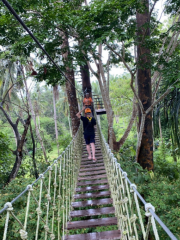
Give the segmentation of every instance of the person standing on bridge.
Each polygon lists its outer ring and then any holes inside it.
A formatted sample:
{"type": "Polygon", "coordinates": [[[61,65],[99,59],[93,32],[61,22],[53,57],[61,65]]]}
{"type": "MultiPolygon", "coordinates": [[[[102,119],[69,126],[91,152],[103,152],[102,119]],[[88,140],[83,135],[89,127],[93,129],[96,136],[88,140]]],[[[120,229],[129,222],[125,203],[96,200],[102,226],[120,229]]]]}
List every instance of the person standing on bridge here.
{"type": "Polygon", "coordinates": [[[85,108],[90,108],[92,111],[92,105],[93,101],[91,97],[90,98],[89,93],[86,93],[85,97],[83,101],[83,106],[84,104],[85,108]]]}
{"type": "Polygon", "coordinates": [[[82,107],[84,108],[75,115],[82,120],[83,124],[84,133],[84,137],[86,144],[86,148],[88,153],[88,157],[89,161],[91,159],[94,161],[92,162],[96,162],[95,153],[95,133],[94,126],[96,125],[96,121],[94,117],[91,116],[91,109],[89,108],[85,108],[85,106],[82,107]],[[85,109],[85,117],[81,116],[81,111],[82,113],[85,109]],[[92,159],[91,157],[91,153],[90,146],[91,144],[92,154],[92,159]]]}

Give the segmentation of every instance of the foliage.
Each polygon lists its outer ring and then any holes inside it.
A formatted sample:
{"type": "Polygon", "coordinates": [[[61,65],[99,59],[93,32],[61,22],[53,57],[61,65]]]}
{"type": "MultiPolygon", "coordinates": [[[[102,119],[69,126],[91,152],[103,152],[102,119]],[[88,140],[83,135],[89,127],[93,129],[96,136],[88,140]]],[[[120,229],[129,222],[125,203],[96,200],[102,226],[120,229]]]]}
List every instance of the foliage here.
{"type": "Polygon", "coordinates": [[[125,117],[130,115],[132,110],[133,93],[129,86],[130,86],[130,76],[127,74],[121,74],[123,75],[115,76],[116,77],[111,76],[110,79],[110,95],[112,106],[114,111],[117,116],[121,114],[121,116],[125,117]]]}
{"type": "MultiPolygon", "coordinates": [[[[0,202],[0,208],[2,208],[4,204],[4,203],[9,202],[13,199],[18,196],[20,192],[26,188],[29,183],[34,181],[34,179],[33,178],[29,178],[19,179],[17,178],[2,190],[0,192],[1,197],[0,202]]],[[[30,239],[34,239],[35,231],[31,231],[31,229],[36,229],[37,221],[37,212],[34,210],[37,209],[37,204],[33,198],[31,195],[31,197],[28,220],[28,224],[27,228],[28,236],[30,239]]],[[[25,216],[25,212],[27,200],[27,192],[21,196],[13,205],[14,209],[14,213],[21,222],[22,223],[24,223],[25,216]]],[[[12,231],[8,231],[8,239],[15,239],[19,240],[19,229],[21,228],[18,222],[13,219],[13,220],[9,222],[9,228],[12,231]]],[[[42,214],[41,216],[44,220],[46,217],[46,210],[47,212],[46,205],[46,198],[42,198],[42,202],[41,206],[42,214]]],[[[0,236],[2,239],[2,235],[4,231],[4,221],[6,216],[5,212],[0,219],[0,236]]],[[[40,198],[39,197],[39,183],[38,183],[33,186],[33,193],[36,199],[40,198]]],[[[39,230],[40,234],[38,239],[44,239],[44,225],[41,220],[40,222],[40,226],[39,230]]],[[[47,189],[43,187],[42,195],[43,197],[47,193],[47,189]]],[[[48,178],[44,180],[44,184],[48,187],[48,178]]],[[[55,222],[54,228],[56,233],[57,226],[57,222],[55,222]]],[[[50,211],[49,216],[53,215],[50,211]]]]}
{"type": "Polygon", "coordinates": [[[14,157],[9,146],[10,142],[10,141],[7,135],[0,131],[0,188],[2,187],[7,179],[7,175],[8,176],[10,171],[9,166],[11,164],[14,157]]]}
{"type": "MultiPolygon", "coordinates": [[[[97,58],[97,45],[102,43],[105,50],[109,51],[108,44],[120,55],[124,55],[124,59],[134,71],[138,67],[135,63],[132,48],[138,44],[135,18],[137,10],[142,12],[145,6],[141,5],[141,1],[132,0],[128,1],[110,0],[93,0],[89,6],[84,5],[81,1],[19,1],[13,1],[12,6],[23,19],[29,28],[38,39],[46,50],[64,72],[66,65],[77,70],[77,66],[83,63],[82,51],[86,53],[88,60],[92,61],[92,57],[97,58]],[[62,66],[62,56],[63,52],[61,48],[63,42],[62,31],[73,41],[68,61],[62,66]],[[80,48],[78,42],[82,43],[80,48]]],[[[178,189],[179,179],[179,167],[177,163],[169,163],[164,157],[163,149],[155,157],[155,171],[153,180],[147,171],[142,169],[138,164],[133,162],[135,154],[135,129],[132,136],[133,141],[127,140],[117,157],[121,160],[121,166],[130,173],[130,178],[136,182],[147,199],[159,207],[157,211],[167,222],[172,222],[171,227],[173,232],[177,233],[179,221],[175,222],[176,215],[179,211],[179,193],[178,189]],[[162,190],[163,194],[159,194],[162,190]]],[[[41,63],[36,69],[37,73],[36,77],[39,82],[44,80],[49,84],[64,84],[64,79],[52,65],[43,53],[17,22],[4,5],[0,1],[0,12],[1,16],[0,29],[1,34],[0,43],[4,50],[0,50],[1,59],[7,63],[5,72],[1,65],[1,73],[5,73],[7,81],[3,81],[2,75],[0,79],[0,87],[12,85],[7,70],[13,71],[13,65],[18,61],[26,64],[32,52],[41,63]]],[[[157,99],[179,76],[179,45],[176,46],[174,54],[169,57],[168,52],[164,51],[159,58],[159,52],[166,38],[165,49],[171,40],[171,36],[179,30],[179,22],[163,30],[154,13],[146,27],[150,27],[151,36],[144,39],[144,47],[148,47],[151,53],[148,57],[151,62],[143,67],[151,68],[152,73],[157,70],[162,74],[162,85],[158,88],[157,99]]],[[[166,147],[169,143],[169,139],[172,139],[171,150],[174,155],[180,155],[179,122],[179,109],[180,103],[179,82],[164,100],[160,102],[154,112],[154,121],[155,137],[159,138],[159,127],[158,123],[159,115],[162,122],[163,137],[166,147]]],[[[46,148],[51,151],[54,144],[53,113],[51,89],[47,87],[36,87],[32,91],[32,99],[37,108],[36,114],[40,119],[40,128],[46,148]]],[[[121,134],[122,121],[126,121],[132,109],[132,93],[129,86],[129,75],[111,78],[110,87],[110,96],[112,100],[113,109],[117,118],[121,117],[120,123],[114,124],[117,137],[121,134]]],[[[66,147],[71,139],[69,134],[68,107],[66,99],[62,94],[63,100],[58,102],[58,125],[60,133],[59,142],[62,149],[66,147]]],[[[15,192],[24,186],[21,179],[25,176],[31,177],[32,170],[31,159],[28,155],[24,155],[23,164],[18,177],[6,190],[15,192]]],[[[6,129],[7,122],[0,112],[3,125],[3,134],[8,133],[8,138],[3,135],[1,144],[6,144],[6,154],[10,154],[7,144],[13,147],[16,143],[7,139],[14,138],[11,129],[6,129]]],[[[170,14],[175,15],[180,5],[179,1],[171,0],[166,2],[165,11],[170,14]]],[[[44,164],[39,144],[35,135],[36,147],[36,160],[41,171],[44,164]]],[[[26,120],[26,114],[17,107],[10,108],[12,120],[17,121],[17,114],[26,120]]],[[[111,51],[110,66],[122,64],[122,59],[111,51]]],[[[108,139],[107,132],[108,124],[105,116],[101,116],[101,126],[106,139],[108,139]]],[[[32,146],[30,134],[28,132],[26,145],[30,155],[32,152],[32,146]]],[[[2,168],[10,171],[13,161],[9,164],[3,160],[6,165],[2,168]]],[[[32,228],[34,223],[34,213],[32,213],[32,228]]],[[[14,101],[19,100],[22,108],[22,100],[13,98],[14,101]]],[[[162,239],[167,238],[162,235],[162,239]]],[[[33,125],[33,133],[35,133],[33,125]]]]}
{"type": "MultiPolygon", "coordinates": [[[[134,156],[133,151],[129,151],[129,149],[134,149],[135,145],[132,141],[127,142],[126,142],[121,149],[120,153],[116,154],[118,161],[121,165],[121,168],[128,173],[128,176],[131,182],[133,182],[137,185],[139,193],[145,198],[146,202],[150,202],[156,208],[156,213],[161,219],[175,235],[179,240],[180,236],[179,232],[180,233],[179,229],[180,223],[179,215],[180,209],[180,201],[179,203],[180,195],[179,189],[180,179],[180,165],[176,163],[171,163],[164,159],[162,155],[160,155],[154,159],[155,163],[155,169],[153,173],[143,169],[138,163],[134,162],[134,156]]],[[[161,227],[157,224],[159,234],[161,239],[167,239],[167,235],[161,227]]]]}

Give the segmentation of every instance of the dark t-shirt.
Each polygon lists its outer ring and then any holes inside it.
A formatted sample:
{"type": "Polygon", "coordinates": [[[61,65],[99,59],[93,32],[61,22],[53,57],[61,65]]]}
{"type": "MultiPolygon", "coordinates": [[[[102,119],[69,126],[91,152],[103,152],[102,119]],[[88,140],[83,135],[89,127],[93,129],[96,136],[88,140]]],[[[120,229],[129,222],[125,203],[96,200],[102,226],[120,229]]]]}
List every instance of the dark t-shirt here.
{"type": "Polygon", "coordinates": [[[86,117],[81,116],[81,120],[83,121],[84,134],[87,135],[94,135],[94,125],[96,125],[96,121],[95,118],[92,118],[90,122],[89,119],[86,117]]]}

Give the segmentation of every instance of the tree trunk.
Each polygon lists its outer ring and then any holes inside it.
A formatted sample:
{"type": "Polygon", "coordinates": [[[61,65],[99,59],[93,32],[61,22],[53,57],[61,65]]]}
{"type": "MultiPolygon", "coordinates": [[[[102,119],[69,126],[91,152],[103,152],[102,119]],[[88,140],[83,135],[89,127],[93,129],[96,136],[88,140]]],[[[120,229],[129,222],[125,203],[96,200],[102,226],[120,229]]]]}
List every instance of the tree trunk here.
{"type": "MultiPolygon", "coordinates": [[[[145,26],[149,21],[149,1],[145,0],[141,3],[146,6],[146,8],[143,13],[141,13],[137,12],[136,19],[137,19],[138,37],[137,55],[138,64],[137,77],[138,91],[138,95],[143,105],[144,111],[146,111],[151,105],[152,100],[151,77],[151,70],[147,68],[144,64],[150,64],[149,56],[150,52],[150,51],[144,44],[144,38],[146,38],[146,36],[150,36],[150,34],[149,27],[147,30],[147,25],[145,26]]],[[[152,170],[154,166],[153,163],[153,142],[152,119],[152,111],[151,111],[145,116],[145,121],[141,144],[141,145],[138,157],[138,161],[140,165],[144,168],[147,168],[148,170],[152,170]]],[[[142,115],[140,111],[139,120],[139,124],[140,126],[142,115]]]]}
{"type": "Polygon", "coordinates": [[[18,143],[17,150],[15,152],[16,156],[16,160],[14,164],[13,168],[8,178],[7,183],[9,183],[14,179],[15,179],[17,175],[22,162],[23,155],[22,150],[23,152],[23,147],[26,137],[27,133],[30,123],[31,116],[29,115],[24,126],[24,131],[21,137],[21,138],[18,139],[18,143]]]}
{"type": "Polygon", "coordinates": [[[113,143],[113,148],[115,151],[119,151],[120,147],[123,145],[129,134],[133,125],[135,119],[137,115],[137,111],[135,101],[133,104],[133,109],[131,118],[127,128],[124,133],[120,140],[121,141],[116,142],[115,140],[113,143]]]}
{"type": "MultiPolygon", "coordinates": [[[[69,53],[69,47],[68,36],[63,33],[61,33],[62,38],[63,36],[63,41],[62,48],[64,51],[63,55],[63,59],[66,71],[66,77],[67,77],[69,81],[66,81],[66,90],[68,98],[70,115],[72,124],[72,131],[74,137],[79,127],[80,121],[76,116],[76,115],[78,112],[78,103],[76,95],[76,90],[74,86],[75,86],[74,71],[72,67],[70,69],[69,53]]],[[[71,64],[72,66],[72,62],[71,60],[71,64]]]]}
{"type": "Polygon", "coordinates": [[[89,92],[91,97],[92,97],[91,93],[92,89],[90,79],[89,68],[87,64],[87,63],[82,66],[80,66],[81,75],[82,79],[82,89],[84,94],[85,90],[87,90],[88,94],[89,92]]]}
{"type": "Polygon", "coordinates": [[[70,132],[71,138],[72,136],[72,131],[70,119],[69,114],[68,112],[68,120],[70,132]]]}
{"type": "Polygon", "coordinates": [[[0,108],[7,120],[10,125],[13,129],[16,139],[17,143],[16,150],[12,153],[17,156],[12,170],[8,178],[7,183],[9,183],[16,177],[18,172],[21,165],[23,155],[22,153],[23,147],[25,140],[28,129],[30,122],[30,120],[31,116],[29,115],[25,125],[24,126],[24,131],[21,138],[18,129],[19,117],[14,125],[10,117],[3,108],[3,107],[0,103],[0,108]]]}
{"type": "Polygon", "coordinates": [[[24,78],[24,81],[26,89],[28,103],[32,116],[35,126],[36,134],[39,140],[44,156],[44,157],[47,163],[46,149],[45,151],[45,149],[42,138],[41,138],[40,134],[36,121],[35,113],[33,107],[30,97],[30,94],[28,90],[26,81],[24,78]]]}
{"type": "Polygon", "coordinates": [[[34,169],[34,174],[37,180],[38,176],[39,177],[37,168],[35,158],[35,142],[32,129],[31,122],[30,124],[30,128],[31,136],[33,147],[32,157],[34,169]]]}
{"type": "Polygon", "coordinates": [[[162,133],[161,120],[159,115],[159,128],[160,132],[161,144],[163,144],[163,138],[162,133]]]}
{"type": "Polygon", "coordinates": [[[57,121],[56,106],[56,96],[57,86],[53,87],[53,102],[54,112],[54,116],[55,130],[56,141],[58,150],[58,157],[59,155],[59,150],[58,135],[57,121]]]}

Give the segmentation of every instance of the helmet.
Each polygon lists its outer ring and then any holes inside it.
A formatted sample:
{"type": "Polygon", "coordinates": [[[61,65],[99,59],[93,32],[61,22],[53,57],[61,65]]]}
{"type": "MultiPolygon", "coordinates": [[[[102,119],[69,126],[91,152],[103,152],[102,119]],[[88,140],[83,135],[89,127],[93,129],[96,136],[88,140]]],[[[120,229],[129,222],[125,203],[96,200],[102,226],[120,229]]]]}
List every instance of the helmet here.
{"type": "Polygon", "coordinates": [[[90,108],[86,108],[85,111],[85,113],[91,113],[91,109],[90,108]]]}

